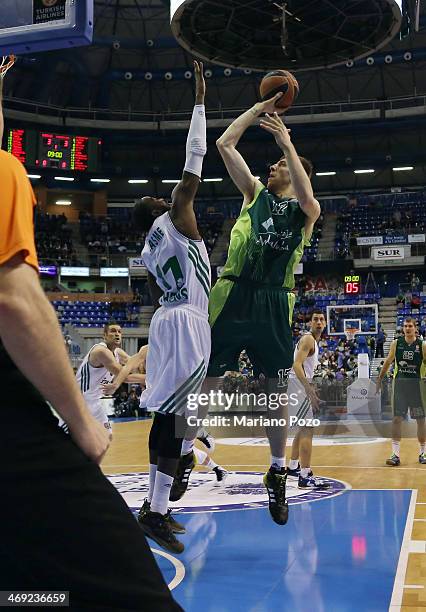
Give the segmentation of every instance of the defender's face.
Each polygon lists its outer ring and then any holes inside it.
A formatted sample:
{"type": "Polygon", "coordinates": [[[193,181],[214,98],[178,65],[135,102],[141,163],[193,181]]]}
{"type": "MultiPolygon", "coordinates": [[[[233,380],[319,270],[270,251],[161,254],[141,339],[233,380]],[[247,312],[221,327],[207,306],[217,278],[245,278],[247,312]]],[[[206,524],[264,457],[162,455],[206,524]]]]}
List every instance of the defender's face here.
{"type": "Polygon", "coordinates": [[[110,325],[104,335],[105,342],[109,345],[114,345],[117,347],[121,347],[122,337],[122,331],[121,326],[117,325],[110,325]]]}
{"type": "Polygon", "coordinates": [[[326,327],[326,322],[325,318],[323,314],[314,314],[310,322],[310,326],[312,331],[316,333],[322,334],[322,333],[326,327]]]}
{"type": "Polygon", "coordinates": [[[145,196],[141,198],[142,203],[143,201],[144,206],[148,206],[151,210],[153,216],[158,216],[162,214],[171,208],[171,204],[167,202],[164,198],[157,198],[150,196],[145,196]]]}
{"type": "Polygon", "coordinates": [[[288,168],[287,161],[285,158],[282,158],[270,166],[270,172],[268,178],[267,185],[268,189],[270,189],[275,192],[286,187],[290,182],[290,176],[288,168]]]}

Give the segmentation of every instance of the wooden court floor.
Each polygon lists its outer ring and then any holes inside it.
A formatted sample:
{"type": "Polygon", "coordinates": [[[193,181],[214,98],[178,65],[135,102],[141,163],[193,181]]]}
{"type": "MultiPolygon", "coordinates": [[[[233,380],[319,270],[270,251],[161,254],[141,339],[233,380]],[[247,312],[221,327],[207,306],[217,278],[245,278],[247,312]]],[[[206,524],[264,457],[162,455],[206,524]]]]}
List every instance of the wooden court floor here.
{"type": "MultiPolygon", "coordinates": [[[[410,489],[417,490],[417,497],[411,535],[411,543],[404,583],[404,593],[401,610],[410,612],[426,610],[426,465],[418,464],[418,442],[413,438],[403,439],[401,446],[401,466],[394,468],[385,466],[384,462],[390,454],[390,441],[361,444],[326,446],[314,446],[312,462],[312,466],[316,474],[342,480],[350,484],[353,489],[410,489]]],[[[148,471],[148,436],[151,420],[116,423],[113,426],[114,439],[102,465],[105,474],[148,471]]],[[[269,464],[269,451],[267,446],[234,446],[217,444],[213,456],[214,460],[229,470],[246,471],[265,471],[269,464]]],[[[290,451],[288,447],[287,459],[290,451]]]]}

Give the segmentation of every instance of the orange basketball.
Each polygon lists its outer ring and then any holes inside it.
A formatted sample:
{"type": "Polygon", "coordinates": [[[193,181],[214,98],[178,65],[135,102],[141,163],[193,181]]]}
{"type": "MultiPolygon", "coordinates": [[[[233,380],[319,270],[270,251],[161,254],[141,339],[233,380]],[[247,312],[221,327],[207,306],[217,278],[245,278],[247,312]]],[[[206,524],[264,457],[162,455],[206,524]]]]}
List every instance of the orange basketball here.
{"type": "Polygon", "coordinates": [[[293,74],[285,70],[276,70],[268,73],[264,76],[260,84],[260,94],[262,101],[268,100],[269,99],[279,92],[283,92],[283,95],[277,100],[276,104],[277,108],[287,110],[292,106],[298,95],[299,91],[299,86],[297,81],[293,74]]]}

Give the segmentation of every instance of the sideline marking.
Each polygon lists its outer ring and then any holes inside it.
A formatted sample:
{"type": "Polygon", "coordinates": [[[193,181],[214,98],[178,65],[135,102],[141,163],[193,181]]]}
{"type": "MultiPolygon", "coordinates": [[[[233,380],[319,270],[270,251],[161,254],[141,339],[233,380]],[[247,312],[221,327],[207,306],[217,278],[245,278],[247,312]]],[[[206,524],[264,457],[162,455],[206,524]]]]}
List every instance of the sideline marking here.
{"type": "Polygon", "coordinates": [[[412,492],[404,532],[394,583],[390,605],[390,609],[395,607],[399,610],[401,606],[402,602],[405,578],[408,562],[408,558],[409,554],[412,550],[411,545],[412,545],[411,536],[413,527],[416,502],[418,492],[416,488],[412,492]]]}

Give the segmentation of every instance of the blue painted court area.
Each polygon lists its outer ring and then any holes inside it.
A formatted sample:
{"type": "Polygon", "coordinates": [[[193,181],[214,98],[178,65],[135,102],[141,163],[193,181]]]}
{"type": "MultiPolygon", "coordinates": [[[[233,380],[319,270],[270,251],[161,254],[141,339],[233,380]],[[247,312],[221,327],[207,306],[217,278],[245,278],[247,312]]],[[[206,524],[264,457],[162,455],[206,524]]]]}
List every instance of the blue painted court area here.
{"type": "MultiPolygon", "coordinates": [[[[411,495],[411,490],[362,491],[352,490],[340,496],[315,502],[291,506],[288,525],[281,527],[272,522],[266,509],[224,511],[175,515],[187,527],[187,534],[180,537],[187,548],[178,558],[185,567],[185,577],[173,591],[176,599],[187,612],[277,612],[281,611],[302,612],[388,611],[391,597],[411,495]]],[[[176,570],[169,559],[155,555],[168,583],[176,576],[176,570]]]]}

